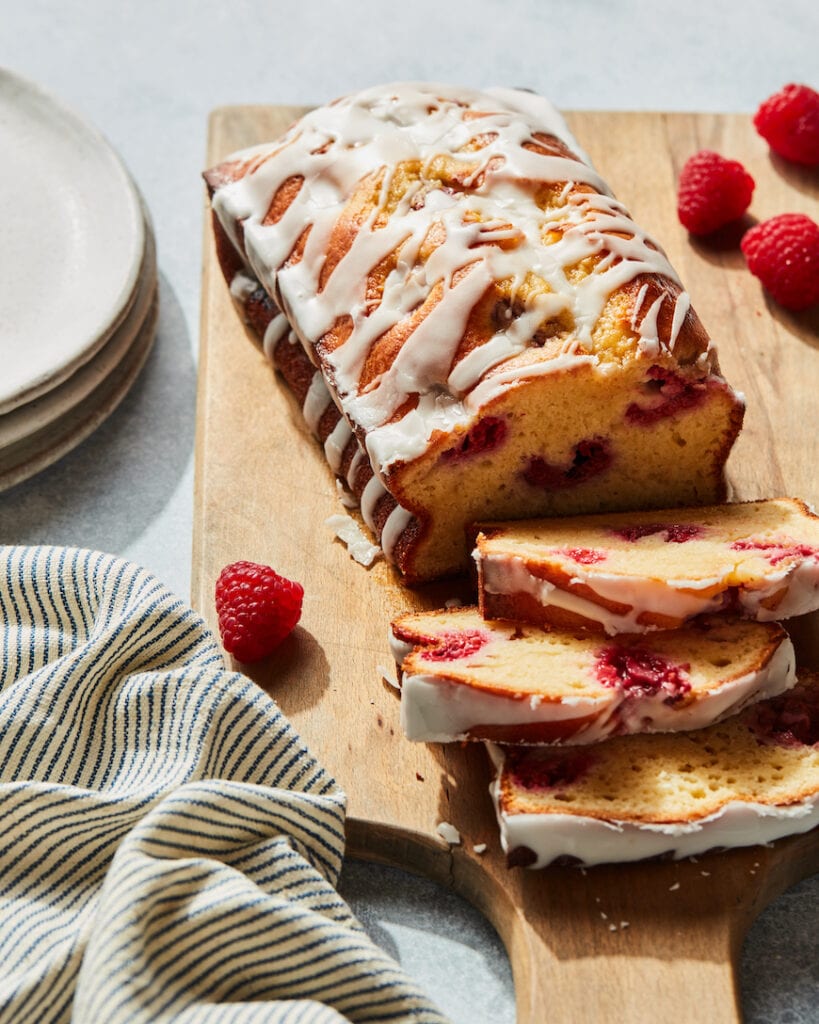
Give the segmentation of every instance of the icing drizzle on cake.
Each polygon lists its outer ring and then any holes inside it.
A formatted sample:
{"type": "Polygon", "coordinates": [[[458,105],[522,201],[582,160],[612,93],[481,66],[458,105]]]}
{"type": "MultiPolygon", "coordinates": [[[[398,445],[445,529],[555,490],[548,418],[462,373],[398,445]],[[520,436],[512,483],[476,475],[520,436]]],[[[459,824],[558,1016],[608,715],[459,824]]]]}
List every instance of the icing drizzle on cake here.
{"type": "MultiPolygon", "coordinates": [[[[653,359],[660,350],[658,319],[664,301],[673,302],[671,348],[688,311],[688,299],[662,250],[630,217],[587,161],[559,114],[542,98],[515,90],[463,91],[444,86],[407,83],[367,90],[306,115],[277,143],[243,151],[247,173],[216,191],[214,208],[228,234],[247,258],[248,269],[278,300],[292,328],[313,359],[319,345],[329,386],[343,402],[351,427],[366,434],[367,453],[377,475],[424,453],[434,432],[470,423],[485,404],[515,381],[536,374],[558,372],[582,362],[596,363],[593,330],[611,294],[642,275],[660,275],[669,286],[644,309],[648,291],[641,288],[633,321],[642,353],[653,359]],[[465,353],[458,352],[469,316],[484,293],[501,281],[522,301],[492,336],[465,353]],[[573,325],[563,349],[541,361],[515,362],[545,322],[560,316],[573,325]],[[412,325],[389,366],[368,379],[364,368],[374,342],[409,317],[412,325]],[[340,216],[356,216],[351,197],[361,194],[361,219],[351,244],[331,263],[325,255],[340,216]],[[379,265],[386,269],[379,295],[368,294],[367,277],[379,265]],[[273,212],[276,196],[286,193],[290,203],[281,214],[273,212]],[[541,196],[547,184],[561,186],[546,203],[541,196]],[[573,269],[586,263],[586,272],[573,278],[573,269]],[[534,274],[538,287],[525,287],[534,274]]],[[[287,328],[277,319],[271,323],[271,341],[287,328]]]]}

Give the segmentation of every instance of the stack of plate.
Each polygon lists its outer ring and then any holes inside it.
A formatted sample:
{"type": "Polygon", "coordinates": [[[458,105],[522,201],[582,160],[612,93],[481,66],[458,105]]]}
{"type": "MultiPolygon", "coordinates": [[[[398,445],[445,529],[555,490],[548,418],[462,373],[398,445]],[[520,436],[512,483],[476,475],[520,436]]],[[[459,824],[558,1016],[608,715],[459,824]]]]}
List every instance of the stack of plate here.
{"type": "Polygon", "coordinates": [[[0,68],[0,414],[0,489],[6,488],[45,468],[85,439],[115,408],[138,375],[153,342],[157,319],[157,274],[154,238],[141,198],[115,151],[94,129],[32,84],[0,68]]]}

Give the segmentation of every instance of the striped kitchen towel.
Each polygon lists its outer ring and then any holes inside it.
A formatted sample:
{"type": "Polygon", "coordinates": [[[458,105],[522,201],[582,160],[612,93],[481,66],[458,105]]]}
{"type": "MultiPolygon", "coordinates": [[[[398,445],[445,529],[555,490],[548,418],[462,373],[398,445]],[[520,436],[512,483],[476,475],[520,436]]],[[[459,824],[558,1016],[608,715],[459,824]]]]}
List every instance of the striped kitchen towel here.
{"type": "Polygon", "coordinates": [[[251,681],[224,668],[219,646],[198,617],[144,570],[108,555],[74,549],[0,546],[0,1022],[230,1022],[445,1021],[396,964],[370,941],[335,890],[344,844],[344,795],[316,762],[270,698],[251,681]]]}

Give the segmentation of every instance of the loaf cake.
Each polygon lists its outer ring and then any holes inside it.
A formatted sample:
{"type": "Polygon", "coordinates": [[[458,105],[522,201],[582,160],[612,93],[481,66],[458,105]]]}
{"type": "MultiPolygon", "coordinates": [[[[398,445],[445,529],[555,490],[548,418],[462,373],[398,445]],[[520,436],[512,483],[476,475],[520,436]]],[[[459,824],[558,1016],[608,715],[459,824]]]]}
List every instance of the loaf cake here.
{"type": "Polygon", "coordinates": [[[414,583],[466,570],[470,551],[464,527],[476,521],[715,502],[724,498],[724,464],[742,422],[743,402],[720,375],[715,349],[662,249],[631,218],[591,166],[552,105],[525,90],[493,89],[485,92],[405,82],[366,90],[307,113],[280,140],[236,153],[205,174],[211,197],[217,255],[233,296],[296,397],[338,477],[360,501],[363,517],[407,582],[414,583]]]}
{"type": "Polygon", "coordinates": [[[772,499],[699,508],[675,509],[487,525],[478,533],[474,555],[478,570],[479,603],[483,616],[571,628],[589,628],[610,633],[670,629],[699,614],[725,611],[765,621],[780,620],[819,609],[819,519],[798,499],[772,499]]]}
{"type": "Polygon", "coordinates": [[[720,616],[704,618],[685,628],[646,635],[624,634],[610,638],[579,631],[574,633],[482,619],[477,608],[457,608],[438,612],[418,612],[402,615],[392,623],[392,646],[400,677],[402,727],[409,740],[444,742],[479,738],[508,743],[590,744],[612,735],[700,728],[738,710],[750,702],[782,691],[794,683],[793,646],[779,624],[735,620],[720,616]]]}
{"type": "Polygon", "coordinates": [[[618,737],[591,748],[504,747],[489,745],[496,772],[491,789],[500,824],[502,844],[510,864],[541,867],[558,860],[589,864],[632,861],[661,855],[679,858],[715,849],[757,845],[819,826],[819,674],[801,671],[798,685],[780,696],[755,704],[729,720],[694,732],[618,737]]]}

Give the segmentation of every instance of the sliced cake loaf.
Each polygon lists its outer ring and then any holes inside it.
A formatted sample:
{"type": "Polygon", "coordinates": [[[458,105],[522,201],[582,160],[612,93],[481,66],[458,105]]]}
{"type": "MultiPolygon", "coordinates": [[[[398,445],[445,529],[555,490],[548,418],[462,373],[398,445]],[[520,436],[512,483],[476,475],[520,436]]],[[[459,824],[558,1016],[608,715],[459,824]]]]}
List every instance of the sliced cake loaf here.
{"type": "Polygon", "coordinates": [[[665,735],[617,737],[591,748],[501,747],[489,744],[496,772],[492,788],[504,847],[510,864],[535,867],[568,860],[587,864],[633,861],[660,855],[682,857],[713,849],[755,845],[809,830],[819,824],[819,674],[804,672],[796,686],[780,696],[755,704],[733,718],[697,731],[665,735]]]}
{"type": "Polygon", "coordinates": [[[801,500],[783,498],[698,508],[673,509],[487,525],[478,534],[474,556],[478,567],[479,601],[483,616],[570,628],[584,627],[614,633],[673,628],[701,613],[725,611],[765,621],[779,620],[819,609],[819,520],[801,500]]]}
{"type": "Polygon", "coordinates": [[[752,701],[781,692],[794,683],[793,646],[781,626],[712,616],[680,630],[608,638],[582,631],[569,632],[481,619],[478,608],[459,608],[446,611],[407,613],[392,623],[393,650],[401,675],[401,720],[408,739],[445,742],[466,739],[488,739],[508,743],[546,743],[589,744],[615,734],[696,729],[737,711],[752,701]]]}

